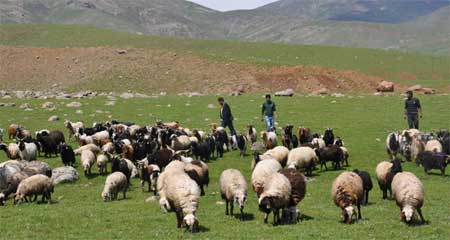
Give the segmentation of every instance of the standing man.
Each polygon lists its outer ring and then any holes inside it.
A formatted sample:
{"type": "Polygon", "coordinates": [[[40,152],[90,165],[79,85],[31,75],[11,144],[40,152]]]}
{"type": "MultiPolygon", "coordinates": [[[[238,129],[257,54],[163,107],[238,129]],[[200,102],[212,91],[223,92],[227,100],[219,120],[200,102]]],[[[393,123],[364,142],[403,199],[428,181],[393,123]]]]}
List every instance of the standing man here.
{"type": "Polygon", "coordinates": [[[404,119],[408,119],[408,124],[410,129],[419,129],[419,115],[421,119],[422,117],[422,110],[421,105],[419,99],[413,97],[413,92],[411,91],[407,91],[407,99],[405,100],[405,104],[404,119]]]}
{"type": "Polygon", "coordinates": [[[223,97],[219,97],[218,100],[219,103],[221,107],[220,114],[221,122],[221,126],[225,128],[226,127],[228,126],[229,127],[231,136],[235,136],[236,134],[236,132],[233,126],[233,115],[232,115],[230,106],[225,102],[223,97]]]}
{"type": "Polygon", "coordinates": [[[269,94],[267,94],[265,98],[266,98],[266,100],[262,105],[262,117],[261,121],[265,121],[267,131],[270,132],[275,131],[275,126],[274,124],[276,116],[276,107],[275,103],[271,100],[271,95],[269,94]]]}

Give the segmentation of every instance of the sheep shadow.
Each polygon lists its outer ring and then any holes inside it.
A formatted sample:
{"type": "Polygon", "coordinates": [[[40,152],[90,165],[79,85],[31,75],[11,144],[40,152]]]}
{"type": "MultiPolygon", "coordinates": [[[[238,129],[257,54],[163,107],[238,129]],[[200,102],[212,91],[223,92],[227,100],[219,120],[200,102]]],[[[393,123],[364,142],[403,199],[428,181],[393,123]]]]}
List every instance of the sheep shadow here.
{"type": "Polygon", "coordinates": [[[300,218],[300,222],[314,220],[314,217],[304,214],[301,214],[300,218]]]}
{"type": "Polygon", "coordinates": [[[210,229],[202,225],[199,225],[198,230],[196,233],[201,233],[210,232],[210,229]]]}
{"type": "Polygon", "coordinates": [[[424,221],[426,222],[423,222],[420,220],[416,218],[414,218],[412,222],[408,223],[407,224],[408,227],[416,227],[425,226],[430,224],[430,221],[426,220],[424,221]]]}
{"type": "MultiPolygon", "coordinates": [[[[254,214],[250,213],[245,213],[244,211],[243,216],[243,221],[250,221],[255,219],[254,214]]],[[[240,219],[240,215],[241,216],[239,212],[238,214],[234,214],[233,217],[237,219],[240,219]]]]}
{"type": "Polygon", "coordinates": [[[96,177],[103,176],[98,173],[92,173],[89,175],[84,175],[86,178],[90,180],[91,179],[98,178],[96,177]]]}
{"type": "Polygon", "coordinates": [[[440,176],[446,178],[444,177],[449,177],[449,175],[448,174],[442,175],[441,175],[440,171],[439,173],[437,172],[431,172],[431,171],[427,173],[424,174],[430,176],[431,175],[436,176],[440,176]]]}

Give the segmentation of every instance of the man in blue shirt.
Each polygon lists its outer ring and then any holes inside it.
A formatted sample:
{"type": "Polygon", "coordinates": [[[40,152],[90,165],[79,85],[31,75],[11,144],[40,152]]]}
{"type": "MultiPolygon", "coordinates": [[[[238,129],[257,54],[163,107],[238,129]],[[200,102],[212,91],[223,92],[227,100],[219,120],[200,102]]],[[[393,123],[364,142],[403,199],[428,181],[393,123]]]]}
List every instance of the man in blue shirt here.
{"type": "Polygon", "coordinates": [[[408,119],[408,124],[410,129],[419,129],[419,115],[421,119],[422,117],[422,110],[421,105],[419,99],[413,97],[413,92],[411,91],[407,91],[407,99],[405,100],[405,104],[404,119],[408,119]]]}
{"type": "Polygon", "coordinates": [[[269,94],[266,95],[266,100],[262,105],[262,117],[261,121],[265,121],[266,125],[266,128],[268,132],[275,131],[275,126],[274,124],[276,116],[276,107],[275,103],[271,100],[271,95],[269,94]]]}

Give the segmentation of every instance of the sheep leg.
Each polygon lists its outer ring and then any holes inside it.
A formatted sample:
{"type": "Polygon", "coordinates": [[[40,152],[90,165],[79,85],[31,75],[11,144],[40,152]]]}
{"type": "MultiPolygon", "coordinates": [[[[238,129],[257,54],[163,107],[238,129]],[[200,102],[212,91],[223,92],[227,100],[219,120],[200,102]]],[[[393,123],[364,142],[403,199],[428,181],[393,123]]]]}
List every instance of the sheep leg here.
{"type": "MultiPolygon", "coordinates": [[[[143,180],[140,181],[141,185],[141,191],[144,192],[144,189],[145,181],[143,180]]],[[[150,186],[149,184],[149,188],[150,190],[150,186]]]]}
{"type": "Polygon", "coordinates": [[[243,221],[244,219],[244,215],[243,208],[240,208],[240,221],[243,221]]]}
{"type": "Polygon", "coordinates": [[[178,210],[174,213],[176,213],[177,221],[177,228],[182,228],[182,216],[181,214],[178,210]]]}
{"type": "Polygon", "coordinates": [[[366,190],[365,193],[365,197],[364,202],[366,206],[368,203],[369,193],[370,192],[366,190]]]}
{"type": "Polygon", "coordinates": [[[228,207],[229,203],[227,199],[226,202],[226,207],[225,214],[228,215],[229,215],[229,205],[228,207]]]}
{"type": "Polygon", "coordinates": [[[126,188],[123,192],[123,199],[126,199],[126,188]]]}
{"type": "Polygon", "coordinates": [[[278,225],[279,221],[279,209],[274,209],[273,212],[273,225],[278,225]]]}
{"type": "Polygon", "coordinates": [[[201,196],[204,196],[205,194],[203,185],[199,188],[201,188],[201,196]]]}
{"type": "Polygon", "coordinates": [[[233,212],[234,208],[234,204],[232,201],[230,204],[230,214],[233,215],[235,214],[233,212]]]}
{"type": "Polygon", "coordinates": [[[362,218],[361,213],[361,209],[359,201],[357,205],[358,211],[358,219],[361,219],[362,218]]]}
{"type": "Polygon", "coordinates": [[[264,213],[264,223],[267,224],[268,222],[269,213],[264,213]]]}
{"type": "Polygon", "coordinates": [[[417,211],[421,219],[422,223],[425,223],[425,220],[422,214],[422,212],[420,208],[418,208],[417,211]]]}
{"type": "Polygon", "coordinates": [[[47,198],[48,204],[51,204],[51,194],[49,191],[47,194],[47,198]]]}
{"type": "Polygon", "coordinates": [[[33,202],[37,200],[38,195],[36,193],[34,196],[34,199],[32,200],[33,202]]]}

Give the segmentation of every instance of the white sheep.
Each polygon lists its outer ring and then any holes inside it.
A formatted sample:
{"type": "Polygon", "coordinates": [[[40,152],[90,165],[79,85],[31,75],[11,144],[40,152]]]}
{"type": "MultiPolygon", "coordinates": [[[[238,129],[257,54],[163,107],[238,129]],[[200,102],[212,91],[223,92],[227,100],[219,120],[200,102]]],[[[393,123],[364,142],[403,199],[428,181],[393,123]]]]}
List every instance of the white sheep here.
{"type": "Polygon", "coordinates": [[[106,201],[117,200],[118,194],[119,192],[123,192],[123,199],[126,199],[126,192],[128,188],[129,184],[128,185],[127,177],[121,172],[114,172],[107,177],[105,183],[104,188],[101,194],[102,199],[106,202],[106,201]]]}
{"type": "Polygon", "coordinates": [[[187,150],[190,149],[191,145],[191,141],[189,137],[185,135],[177,136],[175,134],[170,137],[171,143],[171,148],[175,151],[183,150],[187,150]]]}
{"type": "Polygon", "coordinates": [[[382,191],[383,195],[383,199],[386,199],[387,197],[387,192],[388,190],[391,191],[391,189],[388,185],[387,179],[387,175],[391,172],[391,169],[393,165],[391,162],[383,161],[376,166],[376,175],[379,186],[382,191]]]}
{"type": "Polygon", "coordinates": [[[19,155],[21,160],[32,161],[37,159],[38,151],[37,145],[34,143],[27,143],[23,141],[19,141],[19,151],[20,149],[19,155]]]}
{"type": "Polygon", "coordinates": [[[424,201],[424,190],[423,185],[419,179],[413,174],[409,172],[402,172],[396,174],[393,179],[392,184],[392,192],[397,204],[400,208],[402,221],[410,222],[413,218],[415,209],[417,211],[423,224],[425,221],[421,211],[424,201]]]}
{"type": "Polygon", "coordinates": [[[424,152],[425,148],[425,147],[424,143],[417,138],[412,138],[411,147],[411,158],[410,160],[417,163],[417,159],[420,153],[424,152]]]}
{"type": "Polygon", "coordinates": [[[101,150],[97,145],[93,144],[88,144],[83,146],[82,146],[74,150],[74,152],[76,155],[80,155],[83,151],[88,150],[94,153],[95,154],[101,153],[100,152],[101,150]]]}
{"type": "Polygon", "coordinates": [[[442,152],[442,144],[437,140],[431,140],[427,142],[425,146],[425,151],[429,151],[439,153],[437,152],[442,152]]]}
{"type": "Polygon", "coordinates": [[[247,184],[244,177],[240,171],[235,169],[228,169],[223,171],[220,177],[220,184],[221,196],[226,202],[226,209],[225,214],[228,215],[229,213],[229,204],[230,206],[230,214],[233,215],[234,204],[238,204],[240,209],[241,217],[240,215],[240,220],[243,221],[243,214],[244,204],[246,200],[248,188],[247,189],[247,184]]]}
{"type": "Polygon", "coordinates": [[[361,219],[361,212],[360,205],[363,199],[363,183],[361,179],[358,174],[351,172],[343,172],[335,179],[332,185],[331,194],[335,204],[342,209],[342,216],[345,223],[349,224],[352,222],[353,216],[356,216],[354,205],[357,205],[358,211],[358,219],[361,219]]]}
{"type": "Polygon", "coordinates": [[[137,125],[132,125],[128,127],[127,130],[131,137],[131,138],[135,139],[136,137],[137,131],[142,128],[141,126],[137,125]]]}
{"type": "Polygon", "coordinates": [[[321,149],[326,147],[326,145],[325,141],[321,138],[313,138],[311,142],[312,145],[316,148],[317,148],[321,149]]]}
{"type": "Polygon", "coordinates": [[[177,218],[177,227],[180,228],[187,226],[192,233],[198,230],[199,223],[196,217],[196,212],[199,206],[200,192],[199,186],[185,173],[181,171],[178,171],[173,174],[167,175],[164,186],[163,194],[160,199],[160,206],[165,211],[175,211],[177,218]]]}
{"type": "Polygon", "coordinates": [[[273,173],[268,179],[263,191],[259,198],[259,208],[264,214],[264,223],[268,223],[268,216],[272,210],[273,212],[273,224],[275,225],[280,223],[280,209],[284,209],[288,207],[290,202],[291,196],[291,185],[287,177],[280,173],[273,173]]]}
{"type": "Polygon", "coordinates": [[[268,150],[262,155],[269,155],[275,158],[283,167],[286,166],[288,158],[289,152],[290,152],[288,148],[284,146],[278,146],[268,150]]]}
{"type": "Polygon", "coordinates": [[[96,159],[96,163],[98,170],[99,174],[101,174],[102,175],[107,173],[107,164],[109,161],[109,155],[105,154],[99,154],[96,159]]]}
{"type": "Polygon", "coordinates": [[[85,175],[90,175],[91,173],[91,167],[95,164],[96,158],[94,153],[90,150],[83,150],[81,153],[81,164],[84,171],[85,175]]]}
{"type": "Polygon", "coordinates": [[[105,130],[106,131],[101,131],[96,133],[92,135],[92,138],[95,144],[99,146],[102,146],[107,143],[110,142],[110,137],[109,132],[105,130]]]}
{"type": "Polygon", "coordinates": [[[14,205],[21,202],[28,197],[34,196],[35,201],[38,195],[42,195],[42,203],[47,199],[49,204],[51,201],[51,194],[54,188],[53,182],[50,178],[46,176],[41,174],[37,174],[29,177],[21,181],[19,185],[15,194],[14,205]]]}
{"type": "Polygon", "coordinates": [[[318,161],[318,158],[314,150],[309,147],[300,147],[293,149],[289,152],[287,164],[288,167],[298,169],[296,170],[305,169],[308,176],[312,176],[312,171],[314,167],[318,161]]]}
{"type": "Polygon", "coordinates": [[[277,146],[277,137],[275,132],[270,132],[262,131],[261,134],[261,138],[263,141],[267,149],[271,149],[277,146]]]}
{"type": "Polygon", "coordinates": [[[265,185],[272,174],[277,172],[282,169],[282,167],[279,162],[273,159],[267,159],[269,160],[260,161],[256,166],[251,177],[253,191],[257,194],[258,198],[263,191],[265,185]]]}
{"type": "Polygon", "coordinates": [[[77,133],[74,135],[80,147],[81,146],[82,146],[90,144],[94,144],[95,142],[92,136],[89,136],[85,134],[81,135],[78,133],[77,133]]]}
{"type": "Polygon", "coordinates": [[[114,144],[111,142],[107,142],[109,143],[104,144],[101,149],[102,151],[106,153],[113,154],[115,150],[114,148],[114,144]]]}

